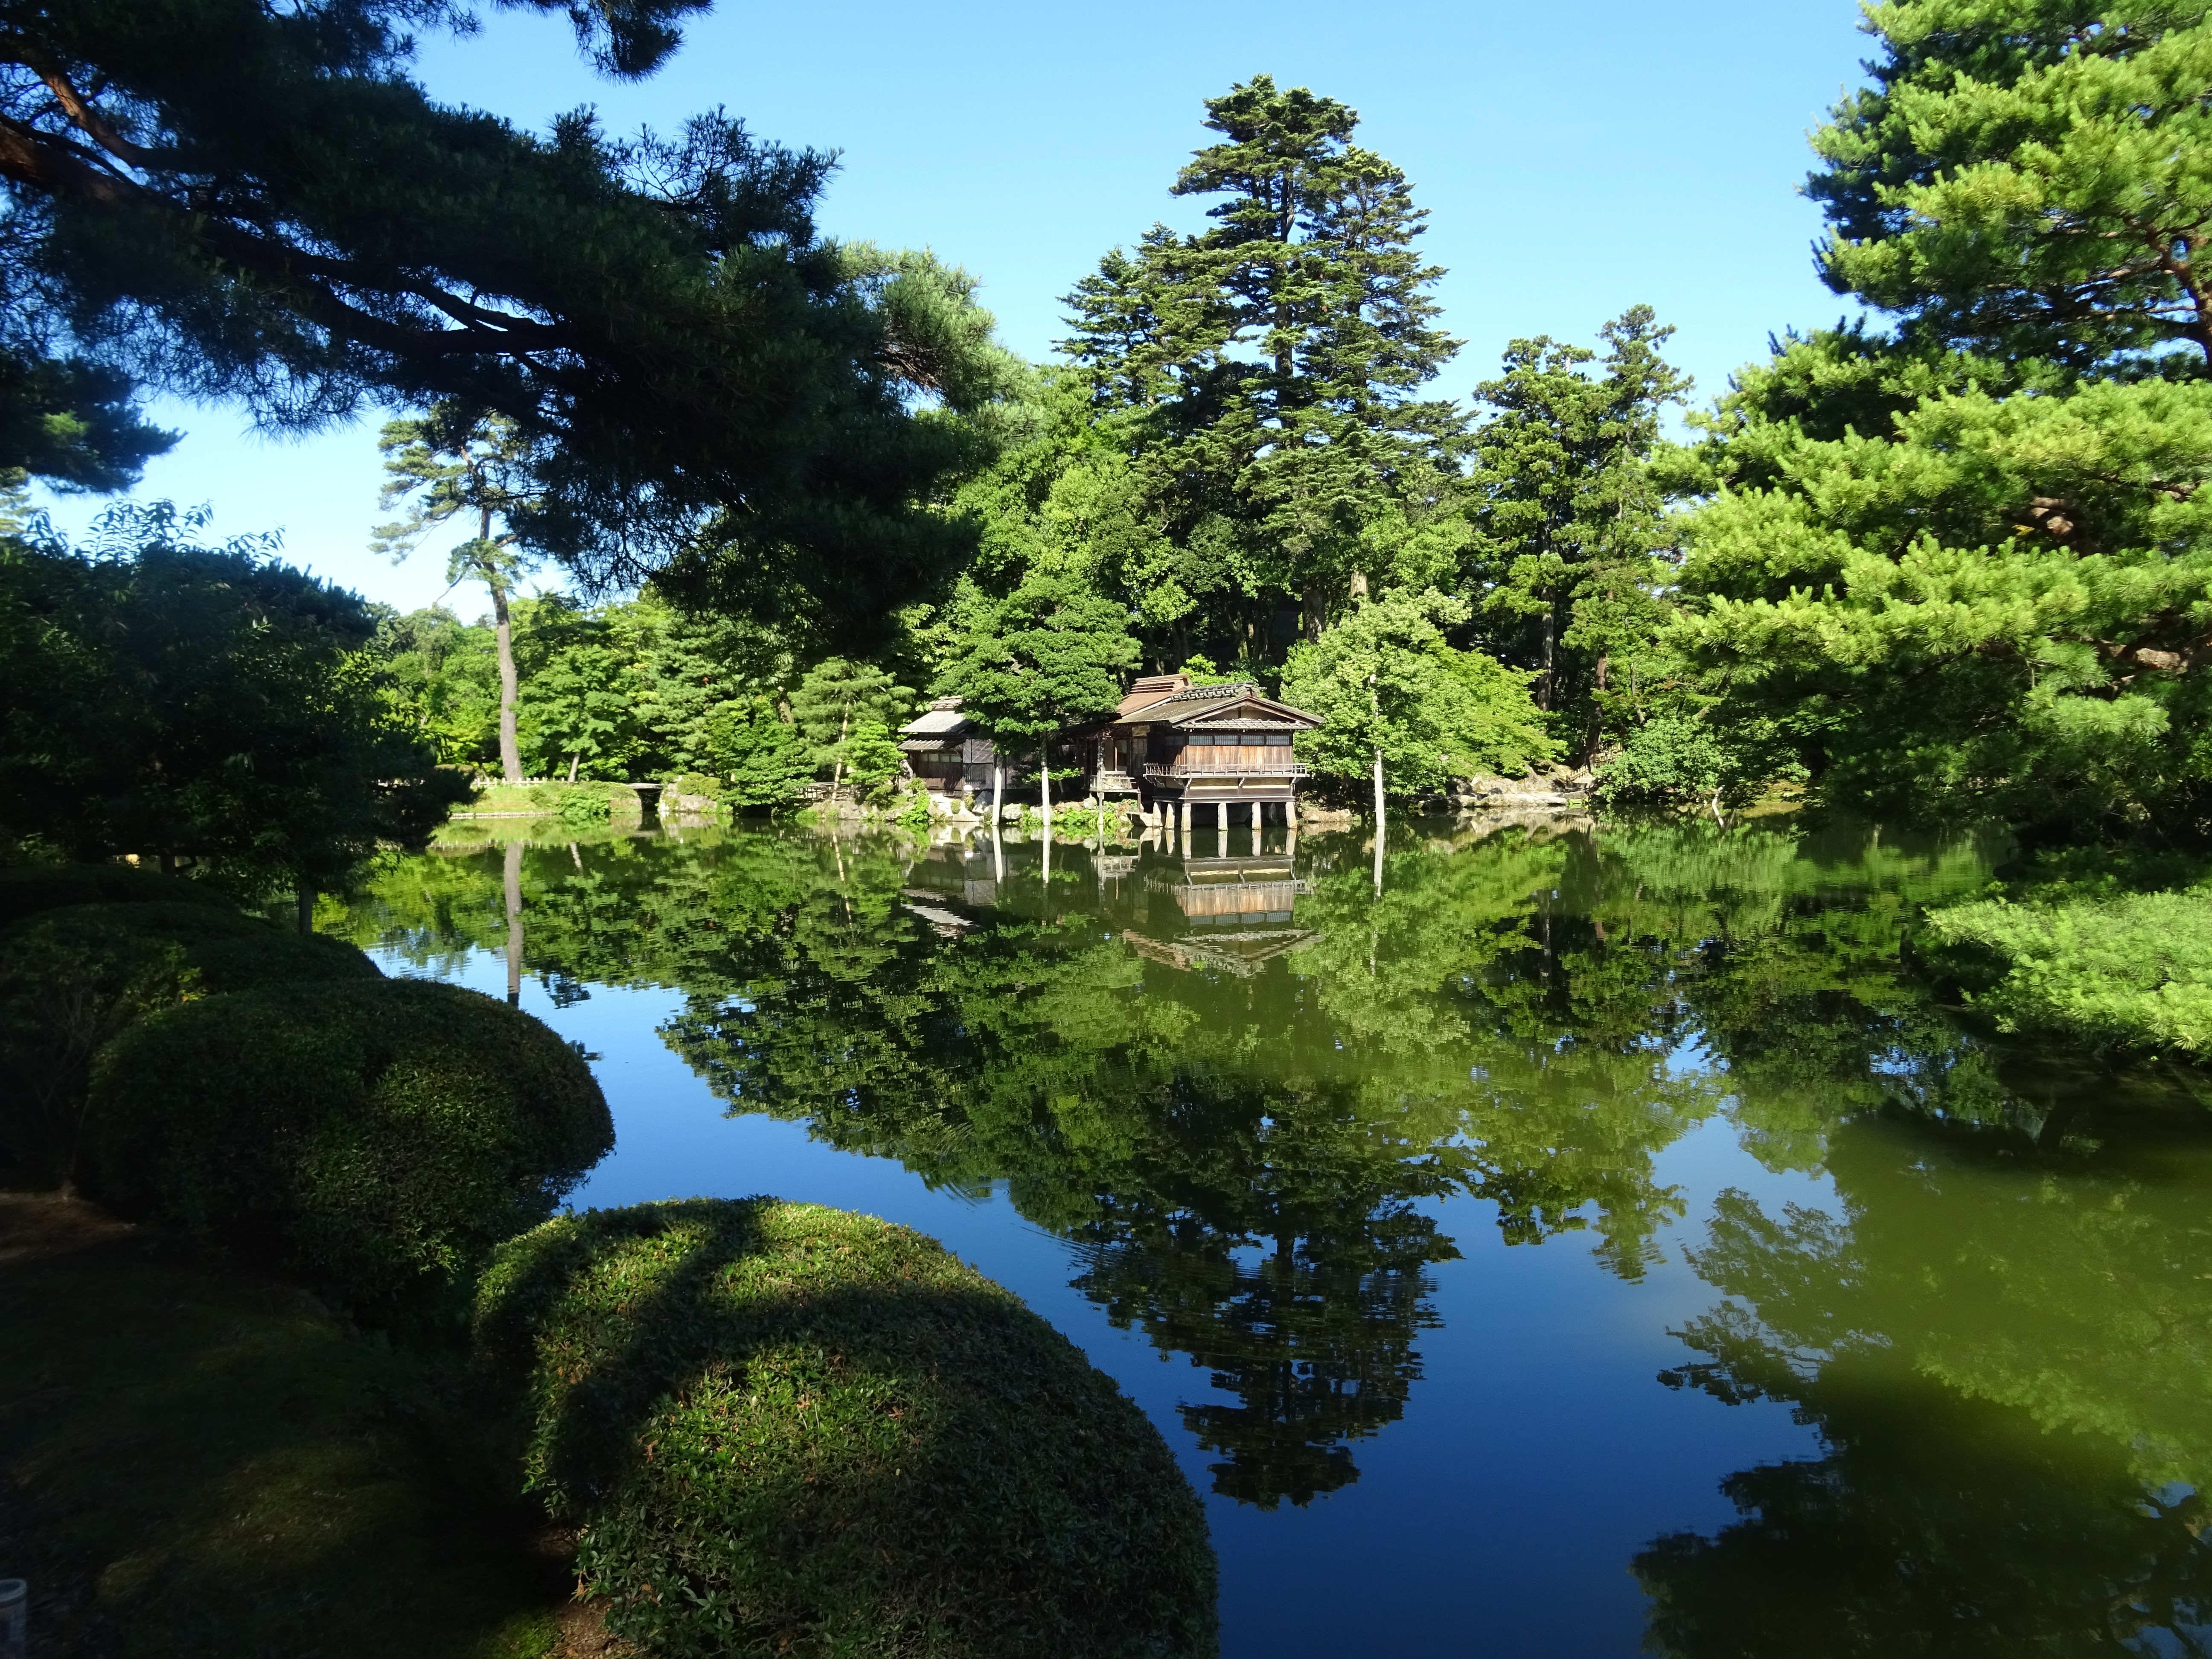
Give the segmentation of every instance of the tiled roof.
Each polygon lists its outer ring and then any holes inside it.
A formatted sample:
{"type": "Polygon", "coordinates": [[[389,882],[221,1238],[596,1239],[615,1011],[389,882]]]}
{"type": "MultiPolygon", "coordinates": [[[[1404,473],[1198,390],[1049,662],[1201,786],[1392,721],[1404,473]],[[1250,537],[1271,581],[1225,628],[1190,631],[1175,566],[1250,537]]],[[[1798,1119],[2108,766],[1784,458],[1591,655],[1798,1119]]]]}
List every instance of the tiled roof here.
{"type": "Polygon", "coordinates": [[[902,734],[911,736],[942,736],[957,732],[968,725],[968,718],[957,708],[933,708],[900,729],[902,734]]]}

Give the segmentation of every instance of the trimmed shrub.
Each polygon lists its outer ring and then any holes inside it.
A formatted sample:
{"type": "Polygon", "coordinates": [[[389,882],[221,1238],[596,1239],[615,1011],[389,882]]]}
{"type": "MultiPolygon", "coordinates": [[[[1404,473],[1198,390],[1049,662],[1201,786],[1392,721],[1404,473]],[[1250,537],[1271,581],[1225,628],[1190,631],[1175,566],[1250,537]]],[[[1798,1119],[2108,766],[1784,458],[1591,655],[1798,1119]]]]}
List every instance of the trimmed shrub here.
{"type": "Polygon", "coordinates": [[[112,1206],[263,1253],[319,1282],[357,1310],[384,1316],[467,1287],[493,1246],[542,1220],[613,1143],[611,1116],[581,1055],[537,1020],[473,991],[426,981],[378,980],[213,997],[154,1013],[106,1045],[93,1064],[88,1133],[90,1185],[112,1206]]]}
{"type": "Polygon", "coordinates": [[[93,904],[181,903],[232,909],[230,900],[209,884],[125,864],[77,864],[21,866],[0,870],[0,928],[40,912],[70,906],[93,904]]]}
{"type": "Polygon", "coordinates": [[[77,904],[39,911],[0,933],[0,1150],[36,1176],[56,1182],[71,1181],[84,1120],[88,1068],[99,1048],[140,1017],[199,996],[313,981],[382,977],[373,961],[338,939],[295,933],[212,903],[155,902],[77,904]]]}
{"type": "Polygon", "coordinates": [[[1216,1650],[1215,1565],[1202,1507],[1153,1425],[1067,1340],[1007,1292],[914,1231],[837,1210],[756,1199],[671,1202],[559,1218],[502,1247],[477,1291],[478,1352],[528,1400],[527,1479],[561,1517],[580,1525],[579,1565],[591,1591],[611,1598],[610,1628],[659,1655],[962,1659],[1120,1659],[1211,1655],[1216,1650]]]}

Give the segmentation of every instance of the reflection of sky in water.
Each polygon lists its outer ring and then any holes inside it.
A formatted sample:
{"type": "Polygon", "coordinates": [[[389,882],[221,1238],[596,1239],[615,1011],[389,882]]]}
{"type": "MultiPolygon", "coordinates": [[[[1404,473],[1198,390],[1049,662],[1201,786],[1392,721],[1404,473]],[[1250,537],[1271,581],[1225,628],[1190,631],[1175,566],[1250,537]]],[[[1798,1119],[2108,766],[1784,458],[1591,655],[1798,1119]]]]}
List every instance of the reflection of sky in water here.
{"type": "MultiPolygon", "coordinates": [[[[1355,1443],[1358,1480],[1308,1505],[1261,1512],[1209,1495],[1209,1514],[1221,1560],[1224,1656],[1394,1654],[1637,1655],[1645,1603],[1626,1564],[1655,1534],[1678,1528],[1712,1530],[1734,1516],[1717,1483],[1747,1463],[1817,1454],[1817,1437],[1778,1405],[1732,1407],[1653,1381],[1684,1352],[1666,1333],[1711,1304],[1713,1296],[1681,1261],[1680,1224],[1662,1235],[1666,1256],[1636,1285],[1596,1270],[1578,1237],[1507,1249],[1487,1203],[1464,1198],[1426,1205],[1464,1255],[1431,1268],[1440,1328],[1419,1334],[1422,1371],[1401,1420],[1355,1443]]],[[[1153,1416],[1200,1493],[1210,1490],[1209,1462],[1177,1419],[1177,1405],[1219,1395],[1180,1357],[1164,1361],[1139,1332],[1115,1330],[1098,1305],[1072,1289],[1074,1251],[1021,1218],[1001,1195],[980,1202],[927,1187],[894,1161],[855,1157],[810,1139],[804,1127],[753,1114],[732,1119],[656,1031],[682,1000],[677,992],[602,986],[562,1008],[531,978],[522,1006],[592,1053],[618,1124],[617,1148],[574,1198],[580,1208],[676,1196],[773,1194],[875,1213],[925,1231],[1014,1291],[1074,1340],[1153,1416]]],[[[1726,1185],[1773,1200],[1820,1201],[1824,1183],[1768,1172],[1740,1151],[1729,1125],[1711,1120],[1662,1154],[1660,1180],[1680,1186],[1693,1219],[1726,1185]]],[[[494,995],[504,994],[503,960],[477,951],[456,978],[494,995]]]]}

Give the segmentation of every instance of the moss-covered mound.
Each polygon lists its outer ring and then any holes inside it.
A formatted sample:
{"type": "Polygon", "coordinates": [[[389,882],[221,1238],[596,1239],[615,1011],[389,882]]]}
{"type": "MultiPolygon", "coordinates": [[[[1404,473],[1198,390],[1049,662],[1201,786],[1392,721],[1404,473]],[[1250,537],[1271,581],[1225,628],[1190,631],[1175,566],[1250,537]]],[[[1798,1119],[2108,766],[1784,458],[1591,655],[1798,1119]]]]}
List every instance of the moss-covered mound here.
{"type": "Polygon", "coordinates": [[[33,866],[0,869],[0,928],[41,911],[84,904],[192,903],[229,909],[230,901],[209,885],[123,863],[33,866]]]}
{"type": "Polygon", "coordinates": [[[107,1044],[94,1061],[88,1127],[88,1186],[116,1207],[250,1247],[307,1274],[362,1312],[377,1311],[465,1286],[493,1245],[541,1221],[614,1140],[606,1103],[582,1057],[540,1023],[477,992],[428,982],[374,979],[206,998],[151,1014],[107,1044]]]}
{"type": "Polygon", "coordinates": [[[1209,1655],[1215,1651],[1215,1567],[1201,1506],[1152,1423],[1070,1343],[1008,1293],[911,1230],[826,1208],[762,1200],[681,1201],[560,1218],[504,1246],[478,1288],[477,1335],[484,1357],[527,1393],[530,1479],[559,1512],[582,1526],[579,1563],[592,1590],[613,1599],[610,1626],[658,1654],[1087,1659],[1209,1655]]]}
{"type": "Polygon", "coordinates": [[[99,1048],[133,1022],[159,1009],[209,994],[325,981],[380,979],[380,971],[365,954],[339,939],[292,933],[230,908],[199,902],[83,903],[37,911],[0,932],[0,1151],[26,1174],[54,1182],[72,1178],[83,1129],[87,1070],[99,1048]]]}

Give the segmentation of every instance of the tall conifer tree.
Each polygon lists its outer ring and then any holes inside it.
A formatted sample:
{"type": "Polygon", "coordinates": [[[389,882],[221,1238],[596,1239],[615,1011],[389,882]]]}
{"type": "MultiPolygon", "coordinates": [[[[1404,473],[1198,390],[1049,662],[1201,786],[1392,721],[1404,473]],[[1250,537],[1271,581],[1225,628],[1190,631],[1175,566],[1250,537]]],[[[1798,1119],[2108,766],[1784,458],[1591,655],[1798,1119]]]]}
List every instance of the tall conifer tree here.
{"type": "Polygon", "coordinates": [[[1143,410],[1138,441],[1154,490],[1171,505],[1177,541],[1231,563],[1252,608],[1266,613],[1287,599],[1315,635],[1350,595],[1368,586],[1377,543],[1365,533],[1379,519],[1427,510],[1462,433],[1457,410],[1418,395],[1458,348],[1435,324],[1438,308],[1430,292],[1442,269],[1422,262],[1414,246],[1425,217],[1401,168],[1352,143],[1358,114],[1340,102],[1261,76],[1208,102],[1206,124],[1222,140],[1197,152],[1173,185],[1176,195],[1218,197],[1207,231],[1185,238],[1157,226],[1131,254],[1117,250],[1068,297],[1076,332],[1061,348],[1091,370],[1102,404],[1143,410]]]}

